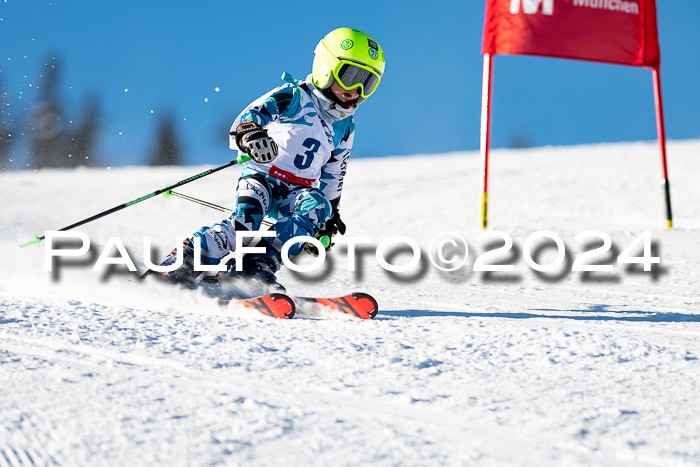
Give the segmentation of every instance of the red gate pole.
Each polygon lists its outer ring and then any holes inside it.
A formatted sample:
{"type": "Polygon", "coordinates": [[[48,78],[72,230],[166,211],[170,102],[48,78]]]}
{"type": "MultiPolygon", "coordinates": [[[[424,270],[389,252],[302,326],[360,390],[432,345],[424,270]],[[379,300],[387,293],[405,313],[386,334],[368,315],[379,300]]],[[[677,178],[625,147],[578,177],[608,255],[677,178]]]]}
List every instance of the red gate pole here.
{"type": "Polygon", "coordinates": [[[492,79],[493,63],[491,55],[485,52],[483,64],[482,94],[481,119],[480,146],[482,177],[482,205],[481,220],[483,229],[487,229],[488,209],[488,170],[490,143],[490,126],[491,104],[492,79]]]}
{"type": "Polygon", "coordinates": [[[665,196],[665,200],[667,219],[667,228],[673,228],[671,201],[670,194],[670,184],[668,174],[666,146],[666,140],[664,116],[661,84],[660,69],[657,67],[652,70],[653,72],[654,91],[656,112],[657,130],[661,153],[662,165],[663,181],[665,196]]]}

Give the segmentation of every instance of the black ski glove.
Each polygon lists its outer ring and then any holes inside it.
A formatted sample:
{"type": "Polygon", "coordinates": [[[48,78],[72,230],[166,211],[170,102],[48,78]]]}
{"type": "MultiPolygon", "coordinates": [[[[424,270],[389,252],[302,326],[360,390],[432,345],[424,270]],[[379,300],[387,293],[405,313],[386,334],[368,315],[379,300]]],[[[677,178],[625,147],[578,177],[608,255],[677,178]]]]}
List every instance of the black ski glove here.
{"type": "Polygon", "coordinates": [[[272,138],[268,136],[267,130],[256,123],[252,122],[246,122],[240,124],[231,134],[236,136],[236,143],[239,148],[250,156],[255,162],[262,163],[269,163],[277,157],[278,153],[278,147],[272,138]]]}
{"type": "MultiPolygon", "coordinates": [[[[332,246],[332,236],[338,233],[342,235],[346,233],[346,226],[340,217],[338,209],[336,207],[334,214],[322,227],[314,236],[315,238],[319,239],[328,252],[332,246]]],[[[319,253],[315,245],[310,243],[306,243],[304,250],[314,256],[318,256],[319,253]]]]}

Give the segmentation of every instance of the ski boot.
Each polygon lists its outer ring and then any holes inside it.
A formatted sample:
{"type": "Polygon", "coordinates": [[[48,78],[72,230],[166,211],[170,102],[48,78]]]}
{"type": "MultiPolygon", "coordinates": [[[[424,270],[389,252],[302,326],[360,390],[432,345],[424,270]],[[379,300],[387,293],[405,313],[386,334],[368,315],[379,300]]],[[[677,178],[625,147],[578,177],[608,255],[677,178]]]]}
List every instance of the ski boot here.
{"type": "Polygon", "coordinates": [[[243,258],[243,277],[264,285],[272,285],[277,284],[277,279],[275,273],[279,268],[277,263],[272,257],[248,255],[243,258]]]}
{"type": "Polygon", "coordinates": [[[275,292],[280,293],[284,293],[285,289],[282,285],[278,283],[276,278],[275,273],[279,268],[279,263],[273,258],[265,256],[253,255],[246,255],[243,259],[243,271],[236,271],[235,263],[229,267],[228,271],[219,275],[219,282],[223,288],[229,288],[237,290],[237,295],[242,296],[253,296],[264,295],[275,292]]]}
{"type": "MultiPolygon", "coordinates": [[[[192,245],[193,239],[184,239],[183,246],[183,264],[176,270],[168,272],[157,272],[150,270],[141,276],[142,279],[150,275],[160,278],[167,282],[189,289],[195,289],[197,286],[197,278],[199,273],[194,270],[194,249],[192,245]]],[[[177,249],[175,247],[161,264],[161,266],[167,266],[176,262],[177,258],[177,249]]]]}

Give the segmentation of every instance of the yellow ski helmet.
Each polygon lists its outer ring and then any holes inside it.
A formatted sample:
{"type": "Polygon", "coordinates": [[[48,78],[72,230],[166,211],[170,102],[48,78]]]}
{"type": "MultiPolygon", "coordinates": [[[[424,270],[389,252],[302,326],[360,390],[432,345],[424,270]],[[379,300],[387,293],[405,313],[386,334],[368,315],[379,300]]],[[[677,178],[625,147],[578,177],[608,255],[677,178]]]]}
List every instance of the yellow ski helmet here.
{"type": "Polygon", "coordinates": [[[376,41],[366,34],[358,30],[349,28],[338,28],[327,34],[318,44],[315,50],[312,73],[312,83],[320,89],[328,89],[334,80],[342,87],[347,90],[359,88],[360,96],[357,101],[359,105],[377,89],[385,68],[385,58],[383,50],[376,41]]]}

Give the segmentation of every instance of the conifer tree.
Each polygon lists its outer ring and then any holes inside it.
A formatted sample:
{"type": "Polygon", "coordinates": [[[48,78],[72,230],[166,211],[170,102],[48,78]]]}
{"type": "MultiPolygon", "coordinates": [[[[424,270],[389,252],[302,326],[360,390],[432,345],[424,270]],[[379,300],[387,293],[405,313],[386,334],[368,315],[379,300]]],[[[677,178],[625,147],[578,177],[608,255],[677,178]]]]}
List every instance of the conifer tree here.
{"type": "Polygon", "coordinates": [[[2,82],[0,82],[0,171],[10,170],[11,166],[10,160],[11,158],[11,147],[13,143],[14,133],[14,127],[12,115],[11,106],[9,102],[2,82]]]}
{"type": "Polygon", "coordinates": [[[100,123],[100,107],[96,98],[90,96],[83,105],[79,115],[76,119],[78,126],[67,133],[68,143],[67,147],[70,157],[66,166],[70,167],[83,166],[98,166],[102,164],[102,159],[99,154],[97,146],[100,123]]]}
{"type": "Polygon", "coordinates": [[[59,96],[60,62],[53,57],[45,63],[39,86],[39,99],[32,109],[29,133],[31,140],[31,150],[30,157],[32,166],[36,168],[53,167],[63,167],[68,166],[69,153],[67,151],[67,140],[64,125],[64,108],[59,96]]]}
{"type": "Polygon", "coordinates": [[[156,166],[163,166],[180,165],[182,162],[182,152],[174,117],[170,114],[164,114],[159,120],[157,127],[157,133],[155,139],[156,142],[149,160],[149,165],[156,166]]]}

